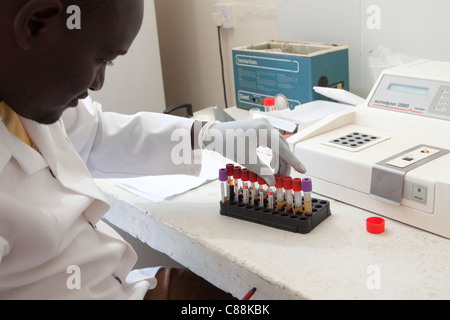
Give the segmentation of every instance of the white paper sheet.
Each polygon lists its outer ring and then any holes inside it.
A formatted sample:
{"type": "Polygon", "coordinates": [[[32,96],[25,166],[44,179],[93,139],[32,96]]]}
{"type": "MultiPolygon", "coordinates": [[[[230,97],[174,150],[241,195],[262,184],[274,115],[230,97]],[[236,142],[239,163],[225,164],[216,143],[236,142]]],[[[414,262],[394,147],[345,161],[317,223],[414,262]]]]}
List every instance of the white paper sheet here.
{"type": "Polygon", "coordinates": [[[339,103],[317,100],[297,106],[294,110],[287,109],[279,111],[279,115],[286,118],[296,122],[300,124],[310,123],[321,119],[332,114],[336,113],[349,108],[354,108],[354,106],[339,103]]]}
{"type": "Polygon", "coordinates": [[[113,181],[122,188],[141,197],[153,202],[160,202],[193,189],[218,178],[219,169],[225,167],[225,159],[206,159],[202,161],[202,169],[199,176],[181,175],[146,176],[137,178],[111,179],[113,181]]]}

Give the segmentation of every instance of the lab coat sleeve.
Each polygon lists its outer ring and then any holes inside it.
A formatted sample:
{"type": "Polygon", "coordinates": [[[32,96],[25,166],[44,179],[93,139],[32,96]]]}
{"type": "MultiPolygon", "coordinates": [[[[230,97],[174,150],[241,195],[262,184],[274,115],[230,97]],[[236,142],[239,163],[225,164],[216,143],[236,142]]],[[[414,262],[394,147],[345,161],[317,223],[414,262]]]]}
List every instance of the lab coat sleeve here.
{"type": "Polygon", "coordinates": [[[141,112],[134,115],[126,115],[109,112],[103,112],[101,105],[89,97],[81,101],[77,107],[66,110],[62,117],[67,134],[72,143],[95,178],[103,178],[135,177],[145,175],[186,174],[191,175],[199,175],[201,168],[199,150],[192,152],[190,132],[195,120],[163,114],[147,112],[141,112]]]}

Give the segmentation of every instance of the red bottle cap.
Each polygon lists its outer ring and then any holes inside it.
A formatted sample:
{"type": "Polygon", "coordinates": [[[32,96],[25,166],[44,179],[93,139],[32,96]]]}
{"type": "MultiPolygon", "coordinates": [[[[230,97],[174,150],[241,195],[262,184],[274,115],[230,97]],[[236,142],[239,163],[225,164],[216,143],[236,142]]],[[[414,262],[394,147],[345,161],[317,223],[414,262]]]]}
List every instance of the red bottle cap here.
{"type": "Polygon", "coordinates": [[[275,185],[276,188],[283,188],[283,177],[281,175],[277,174],[278,175],[275,175],[276,184],[275,185]]]}
{"type": "Polygon", "coordinates": [[[286,190],[292,189],[292,177],[288,176],[283,178],[283,185],[284,189],[288,189],[286,190]]]}
{"type": "Polygon", "coordinates": [[[234,164],[226,164],[226,168],[228,173],[228,176],[233,176],[233,172],[234,164]]]}
{"type": "Polygon", "coordinates": [[[383,218],[377,217],[371,217],[366,220],[366,228],[369,233],[378,234],[383,233],[385,229],[385,221],[383,218]]]}
{"type": "Polygon", "coordinates": [[[249,179],[249,175],[250,171],[248,169],[244,168],[242,168],[241,171],[241,177],[242,181],[248,181],[249,179]]]}
{"type": "Polygon", "coordinates": [[[250,182],[255,183],[253,182],[257,182],[257,176],[254,172],[250,171],[249,174],[249,178],[250,182]]]}
{"type": "Polygon", "coordinates": [[[235,166],[233,169],[233,175],[234,179],[240,179],[241,177],[241,167],[239,166],[235,166]]]}
{"type": "Polygon", "coordinates": [[[258,176],[257,176],[257,181],[259,185],[263,185],[267,183],[265,181],[262,177],[258,176]]]}
{"type": "Polygon", "coordinates": [[[273,97],[266,97],[268,98],[264,98],[264,106],[274,106],[275,104],[275,98],[273,97]]]}
{"type": "Polygon", "coordinates": [[[292,186],[293,190],[297,192],[302,190],[302,180],[299,178],[294,178],[292,181],[292,186]]]}

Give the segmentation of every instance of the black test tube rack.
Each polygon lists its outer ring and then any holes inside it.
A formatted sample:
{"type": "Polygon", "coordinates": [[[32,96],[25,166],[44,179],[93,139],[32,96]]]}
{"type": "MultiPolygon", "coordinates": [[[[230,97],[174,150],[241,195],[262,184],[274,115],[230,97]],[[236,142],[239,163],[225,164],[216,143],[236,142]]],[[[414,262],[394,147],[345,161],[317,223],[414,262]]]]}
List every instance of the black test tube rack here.
{"type": "Polygon", "coordinates": [[[305,213],[288,213],[276,209],[262,208],[257,205],[245,204],[240,201],[231,201],[227,203],[220,201],[220,214],[226,216],[256,223],[271,227],[302,234],[306,234],[310,232],[329,216],[331,215],[330,205],[330,201],[312,198],[312,215],[305,215],[305,213]]]}

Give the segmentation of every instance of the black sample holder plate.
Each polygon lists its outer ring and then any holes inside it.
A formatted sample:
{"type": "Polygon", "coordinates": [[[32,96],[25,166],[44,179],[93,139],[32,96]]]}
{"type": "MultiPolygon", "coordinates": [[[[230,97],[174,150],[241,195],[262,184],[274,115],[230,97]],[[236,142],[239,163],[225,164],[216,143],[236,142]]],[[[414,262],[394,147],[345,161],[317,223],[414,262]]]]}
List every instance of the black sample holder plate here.
{"type": "Polygon", "coordinates": [[[220,214],[226,216],[256,223],[296,233],[306,234],[310,232],[329,216],[331,215],[330,206],[330,201],[312,198],[312,215],[298,214],[289,214],[282,211],[274,210],[251,205],[240,202],[234,202],[226,203],[220,202],[220,214]]]}

